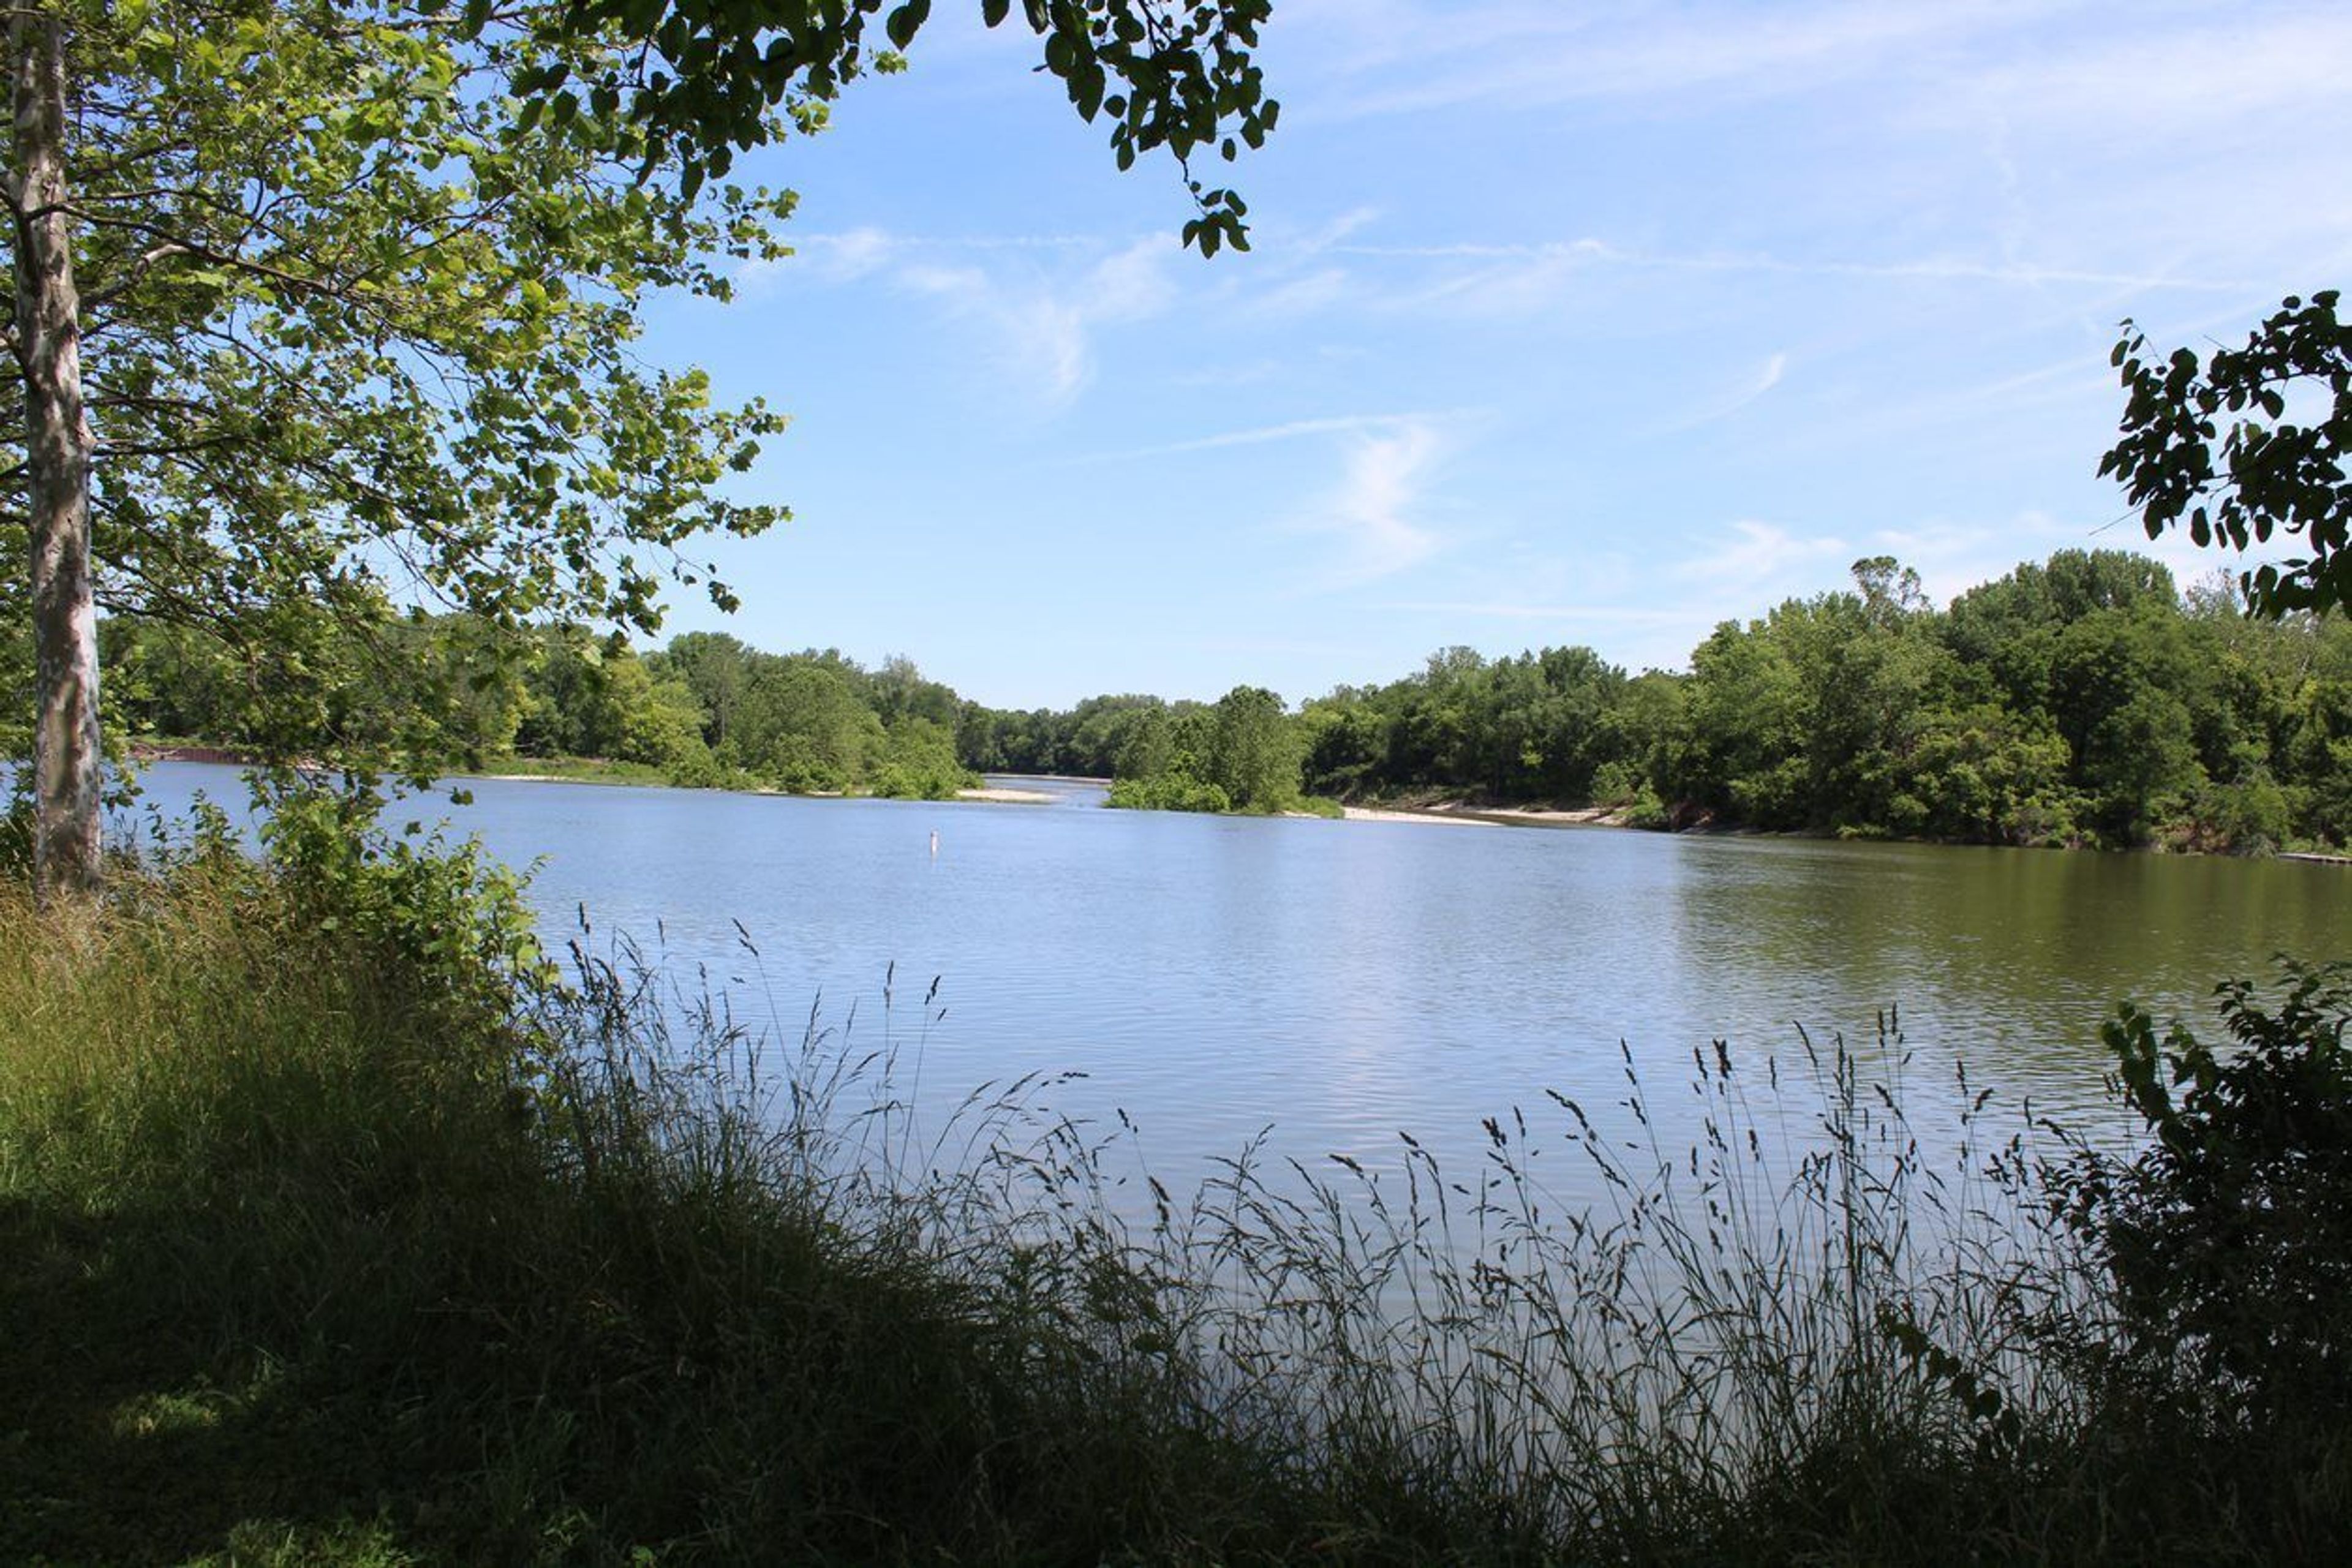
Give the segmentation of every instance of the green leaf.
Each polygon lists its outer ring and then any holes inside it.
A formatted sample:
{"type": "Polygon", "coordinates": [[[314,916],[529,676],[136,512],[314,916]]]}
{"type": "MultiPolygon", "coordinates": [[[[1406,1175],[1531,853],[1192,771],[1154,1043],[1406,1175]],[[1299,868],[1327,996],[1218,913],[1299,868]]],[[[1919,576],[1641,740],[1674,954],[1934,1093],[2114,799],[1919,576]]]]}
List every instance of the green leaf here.
{"type": "Polygon", "coordinates": [[[907,47],[929,16],[931,0],[908,0],[889,14],[886,23],[886,31],[892,43],[900,49],[907,47]]]}

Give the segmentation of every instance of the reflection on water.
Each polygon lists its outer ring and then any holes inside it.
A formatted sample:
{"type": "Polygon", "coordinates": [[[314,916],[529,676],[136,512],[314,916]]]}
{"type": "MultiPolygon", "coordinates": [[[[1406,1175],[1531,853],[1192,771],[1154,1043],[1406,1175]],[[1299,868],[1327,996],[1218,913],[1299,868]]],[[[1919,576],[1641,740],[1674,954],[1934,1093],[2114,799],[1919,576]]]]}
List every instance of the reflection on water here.
{"type": "MultiPolygon", "coordinates": [[[[1724,1037],[1738,1058],[1795,1054],[1798,1028],[1869,1047],[1880,1010],[1897,1005],[1912,1058],[1901,1070],[1915,1121],[1934,1122],[1963,1060],[1972,1080],[2056,1110],[2092,1114],[2102,1103],[2096,1024],[2126,994],[2208,1024],[2214,981],[2263,972],[2278,950],[2320,958],[2352,952],[2352,872],[2305,864],[1391,823],[1232,819],[1098,810],[1099,789],[1067,784],[1047,806],[820,800],[485,780],[463,809],[431,796],[403,814],[448,816],[514,865],[541,861],[532,895],[559,937],[584,905],[600,934],[621,930],[735,988],[738,1015],[776,1021],[795,1040],[814,1000],[837,1023],[856,1002],[872,1044],[884,971],[897,964],[905,1040],[918,1038],[906,1001],[937,976],[946,1020],[921,1033],[922,1084],[945,1097],[1034,1069],[1088,1075],[1055,1093],[1056,1109],[1105,1120],[1122,1108],[1140,1124],[1144,1155],[1157,1169],[1189,1173],[1271,1123],[1280,1152],[1386,1156],[1400,1128],[1474,1158],[1481,1117],[1524,1106],[1533,1120],[1547,1087],[1580,1099],[1601,1118],[1624,1095],[1621,1039],[1660,1104],[1675,1104],[1696,1047],[1724,1037]]],[[[242,795],[232,770],[165,763],[148,774],[150,801],[177,810],[199,786],[232,803],[242,795]]]]}

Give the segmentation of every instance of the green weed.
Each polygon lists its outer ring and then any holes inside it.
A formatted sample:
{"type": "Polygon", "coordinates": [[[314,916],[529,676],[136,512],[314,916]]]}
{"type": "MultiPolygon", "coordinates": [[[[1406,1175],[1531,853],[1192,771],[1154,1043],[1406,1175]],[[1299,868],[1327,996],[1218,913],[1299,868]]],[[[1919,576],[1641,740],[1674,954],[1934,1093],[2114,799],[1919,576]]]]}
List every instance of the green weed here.
{"type": "MultiPolygon", "coordinates": [[[[1633,1075],[1610,1108],[1549,1096],[1489,1121],[1482,1158],[1454,1169],[1407,1137],[1385,1167],[1339,1158],[1320,1171],[1246,1148],[1200,1186],[1125,1219],[1109,1199],[1118,1141],[1050,1115],[1051,1080],[985,1089],[929,1127],[900,1079],[935,1011],[887,987],[883,1016],[778,1041],[738,1026],[722,998],[677,994],[646,954],[578,950],[559,985],[513,925],[515,888],[447,858],[352,856],[288,837],[259,866],[214,844],[68,918],[0,890],[0,1561],[236,1563],[2324,1561],[2347,1548],[2352,1447],[2340,1405],[2278,1409],[2245,1394],[2279,1354],[2340,1368],[2343,1315],[2306,1294],[2282,1316],[2212,1316],[2239,1276],[2180,1272],[2132,1237],[2200,1216],[2181,1151],[2257,1094],[2262,1061],[2337,1063],[2308,1082],[2341,1089],[2342,984],[2303,975],[2275,1015],[2232,993],[2239,1056],[2172,1052],[2187,1099],[2158,1099],[2152,1034],[2130,1033],[2124,1089],[2160,1115],[2146,1149],[2095,1153],[1970,1091],[1957,1160],[1931,1163],[1888,1085],[1836,1043],[1777,1064],[1711,1047],[1663,1100],[1633,1075]],[[2239,1321],[2271,1361],[2231,1361],[2239,1321]]],[[[2253,1211],[2318,1292],[2343,1268],[2337,1232],[2294,1225],[2268,1165],[2253,1211]]],[[[2311,1199],[2341,1204],[2341,1170],[2287,1152],[2311,1199]]],[[[1892,1018],[1872,1061],[1904,1060],[1892,1018]]]]}

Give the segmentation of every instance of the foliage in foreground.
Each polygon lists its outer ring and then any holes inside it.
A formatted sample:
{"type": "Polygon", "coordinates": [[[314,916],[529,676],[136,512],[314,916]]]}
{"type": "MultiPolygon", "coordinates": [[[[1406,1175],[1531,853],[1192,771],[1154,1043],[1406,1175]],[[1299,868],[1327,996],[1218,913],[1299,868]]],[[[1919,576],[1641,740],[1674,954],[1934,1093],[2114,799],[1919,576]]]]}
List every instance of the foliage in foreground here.
{"type": "Polygon", "coordinates": [[[2310,554],[2242,571],[2239,583],[2256,613],[2276,617],[2304,610],[2352,608],[2352,323],[2338,320],[2339,289],[2325,289],[2305,298],[2292,295],[2235,350],[2217,346],[2206,362],[2190,347],[2158,354],[2129,320],[2111,357],[2127,396],[2117,444],[2102,457],[2099,472],[2122,481],[2151,539],[2184,524],[2194,544],[2245,550],[2282,533],[2298,537],[2310,554]]]}
{"type": "Polygon", "coordinates": [[[1688,1095],[1629,1094],[1605,1115],[1556,1096],[1491,1123],[1486,1160],[1452,1170],[1410,1141],[1387,1170],[1340,1163],[1329,1182],[1246,1150],[1188,1200],[1164,1194],[1129,1227],[1104,1203],[1114,1149],[1033,1110],[1036,1085],[1015,1085],[927,1135],[889,1085],[912,1007],[783,1053],[663,991],[644,964],[583,962],[571,992],[548,989],[508,889],[433,855],[331,855],[320,819],[259,868],[215,848],[152,880],[124,877],[102,914],[45,920],[10,886],[0,909],[0,1558],[114,1562],[1132,1561],[2329,1560],[2352,1545],[2352,1441],[2326,1370],[2344,1366],[2343,1314],[2322,1311],[2344,1268],[2342,1143],[2347,972],[2295,972],[2277,1009],[2232,991],[2229,1016],[2249,1050],[2223,1060],[2124,1020],[2125,1081],[2159,1134],[2137,1156],[1985,1139],[1980,1099],[1947,1170],[1843,1049],[1805,1057],[1819,1118],[1788,1134],[1751,1067],[1722,1048],[1698,1057],[1688,1095]],[[1594,1211],[1563,1210],[1541,1177],[1565,1149],[1611,1195],[1594,1211]],[[2146,1248],[2149,1226],[2229,1247],[2146,1248]]]}
{"type": "Polygon", "coordinates": [[[2139,1159],[2125,1163],[2085,1157],[2059,1177],[2078,1229],[2097,1243],[2120,1292],[2126,1351],[2139,1368],[2186,1369],[2217,1408],[2253,1426],[2322,1412],[2352,1412],[2352,1332],[2345,1321],[2352,1299],[2352,1058],[2345,1036],[2352,1019],[2352,963],[2309,969],[2288,964],[2284,993],[2273,1011],[2241,980],[2219,987],[2233,1049],[2221,1056],[2177,1023],[2160,1045],[2151,1017],[2127,1005],[2105,1031],[2122,1089],[2155,1139],[2139,1159]]]}
{"type": "Polygon", "coordinates": [[[1074,1328],[1076,1282],[1014,1262],[1009,1239],[945,1213],[951,1193],[895,1196],[826,1174],[861,1126],[831,1127],[821,1079],[751,1085],[746,1100],[699,1096],[692,1062],[666,1074],[645,1053],[671,1054],[660,1008],[615,971],[592,967],[573,997],[541,994],[521,1027],[473,983],[516,971],[497,949],[463,942],[463,890],[359,872],[350,918],[331,931],[318,899],[352,869],[262,875],[215,856],[164,886],[123,879],[113,909],[71,930],[46,925],[11,888],[0,913],[0,1252],[2,1560],[626,1561],[637,1546],[675,1561],[891,1561],[915,1556],[1100,1556],[1160,1535],[1159,1487],[1209,1477],[1235,1499],[1253,1483],[1181,1418],[1162,1419],[1150,1379],[1103,1361],[1074,1328]],[[407,939],[436,929],[457,941],[435,954],[407,939]]]}

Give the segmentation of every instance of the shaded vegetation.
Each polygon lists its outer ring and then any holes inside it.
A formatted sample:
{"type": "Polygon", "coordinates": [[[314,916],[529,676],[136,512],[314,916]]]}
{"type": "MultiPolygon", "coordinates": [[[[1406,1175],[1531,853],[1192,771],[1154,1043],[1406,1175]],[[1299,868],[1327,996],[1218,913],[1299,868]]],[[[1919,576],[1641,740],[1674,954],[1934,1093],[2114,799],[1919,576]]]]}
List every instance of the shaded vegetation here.
{"type": "Polygon", "coordinates": [[[2341,1165],[2352,970],[2290,970],[2282,1000],[2226,989],[2234,1054],[2125,1012],[2114,1030],[2125,1092],[2154,1132],[2137,1152],[2005,1133],[1979,1095],[1948,1171],[1843,1049],[1774,1067],[1703,1051],[1680,1109],[1635,1082],[1606,1115],[1554,1095],[1489,1122],[1486,1159],[1452,1170],[1408,1139],[1387,1169],[1339,1162],[1328,1180],[1248,1149],[1188,1198],[1158,1191],[1131,1226],[1109,1212],[1101,1141],[1039,1112],[1025,1083],[928,1131],[889,1083],[891,1055],[935,1022],[926,1002],[789,1052],[748,1037],[718,1006],[666,994],[643,964],[581,956],[557,988],[508,881],[464,856],[358,841],[332,807],[288,803],[267,865],[243,861],[218,833],[155,876],[121,876],[107,907],[44,918],[13,880],[0,893],[0,1558],[100,1562],[1708,1561],[2336,1561],[2352,1543],[2341,1165]],[[1563,1208],[1532,1163],[1547,1148],[1585,1163],[1597,1206],[1563,1208]],[[1819,1113],[1788,1127],[1762,1099],[1767,1078],[1819,1113]],[[1690,1150],[1655,1152],[1651,1127],[1696,1128],[1690,1150]]]}

